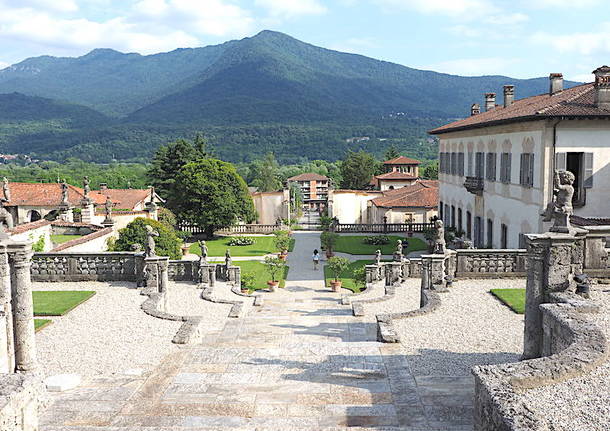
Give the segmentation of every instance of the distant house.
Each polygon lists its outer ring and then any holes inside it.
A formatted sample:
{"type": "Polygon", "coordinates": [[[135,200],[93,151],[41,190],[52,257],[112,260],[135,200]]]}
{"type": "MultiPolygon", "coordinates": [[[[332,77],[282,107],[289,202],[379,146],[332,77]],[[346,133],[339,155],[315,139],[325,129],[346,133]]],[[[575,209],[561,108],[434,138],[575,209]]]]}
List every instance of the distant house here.
{"type": "Polygon", "coordinates": [[[302,192],[303,198],[303,205],[305,209],[308,209],[322,211],[327,207],[329,188],[329,178],[323,175],[312,173],[304,173],[287,179],[288,185],[293,184],[297,184],[302,192]]]}
{"type": "Polygon", "coordinates": [[[402,187],[414,184],[419,177],[419,166],[421,162],[417,160],[402,156],[383,162],[384,173],[376,176],[372,179],[371,184],[377,189],[382,191],[401,188],[402,187]]]}

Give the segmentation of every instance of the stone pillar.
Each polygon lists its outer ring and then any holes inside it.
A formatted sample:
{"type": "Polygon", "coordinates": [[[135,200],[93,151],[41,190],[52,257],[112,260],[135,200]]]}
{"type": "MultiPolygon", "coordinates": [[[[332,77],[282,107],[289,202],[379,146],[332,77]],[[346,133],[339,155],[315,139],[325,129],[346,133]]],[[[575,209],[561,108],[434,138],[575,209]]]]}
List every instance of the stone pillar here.
{"type": "Polygon", "coordinates": [[[146,209],[145,210],[149,213],[148,218],[155,219],[153,220],[158,220],[158,207],[156,203],[150,201],[146,203],[145,207],[146,209]]]}
{"type": "Polygon", "coordinates": [[[36,369],[36,359],[35,336],[33,313],[33,303],[31,287],[31,279],[30,270],[32,253],[30,244],[26,243],[14,243],[8,245],[8,249],[12,265],[11,282],[12,286],[13,318],[15,347],[15,369],[18,371],[30,371],[36,369]]]}
{"type": "Polygon", "coordinates": [[[228,272],[228,277],[227,277],[229,282],[236,286],[240,286],[241,282],[241,274],[240,267],[236,266],[230,266],[227,268],[228,272]]]}
{"type": "Polygon", "coordinates": [[[66,222],[72,222],[74,221],[73,210],[71,206],[62,204],[59,208],[59,220],[66,222]]]}
{"type": "Polygon", "coordinates": [[[526,235],[527,254],[527,275],[524,338],[524,348],[523,359],[530,359],[540,357],[542,353],[542,313],[539,306],[550,301],[549,297],[550,293],[575,289],[574,276],[582,273],[583,266],[584,232],[580,229],[574,234],[555,233],[533,234],[526,235]]]}
{"type": "Polygon", "coordinates": [[[456,274],[457,270],[457,252],[454,250],[447,249],[445,254],[446,256],[446,263],[445,261],[446,267],[446,275],[450,277],[452,278],[450,279],[455,279],[456,274]]]}
{"type": "Polygon", "coordinates": [[[606,243],[606,237],[610,236],[610,233],[606,227],[596,226],[587,227],[587,231],[585,240],[584,259],[584,267],[586,270],[593,269],[606,269],[608,266],[608,253],[605,247],[606,243]]]}
{"type": "Polygon", "coordinates": [[[422,290],[426,289],[430,289],[430,259],[422,257],[421,279],[421,288],[422,290]]]}
{"type": "Polygon", "coordinates": [[[411,263],[409,259],[404,259],[401,263],[401,276],[403,280],[410,277],[410,271],[411,263]]]}
{"type": "Polygon", "coordinates": [[[445,291],[446,286],[445,273],[445,261],[447,256],[444,254],[433,254],[429,255],[422,255],[422,273],[427,273],[426,276],[422,275],[422,284],[425,276],[427,278],[425,288],[440,291],[445,291]]]}
{"type": "Polygon", "coordinates": [[[0,328],[4,329],[0,332],[0,373],[11,373],[15,370],[14,357],[13,330],[13,317],[11,305],[11,275],[8,257],[7,250],[5,245],[0,245],[0,328]]]}
{"type": "Polygon", "coordinates": [[[395,286],[400,284],[401,274],[401,262],[391,262],[385,264],[385,286],[395,286]]]}
{"type": "Polygon", "coordinates": [[[375,282],[377,279],[378,269],[377,265],[366,265],[365,268],[366,280],[366,284],[375,282]]]}
{"type": "Polygon", "coordinates": [[[215,285],[216,279],[216,265],[211,265],[208,267],[209,273],[209,286],[212,287],[215,285]]]}
{"type": "Polygon", "coordinates": [[[168,286],[169,282],[168,275],[169,261],[169,257],[161,257],[158,262],[159,270],[159,284],[158,289],[160,293],[166,293],[168,286]]]}
{"type": "Polygon", "coordinates": [[[90,199],[83,199],[81,202],[81,221],[84,223],[90,224],[94,223],[94,219],[95,211],[93,203],[90,199]]]}

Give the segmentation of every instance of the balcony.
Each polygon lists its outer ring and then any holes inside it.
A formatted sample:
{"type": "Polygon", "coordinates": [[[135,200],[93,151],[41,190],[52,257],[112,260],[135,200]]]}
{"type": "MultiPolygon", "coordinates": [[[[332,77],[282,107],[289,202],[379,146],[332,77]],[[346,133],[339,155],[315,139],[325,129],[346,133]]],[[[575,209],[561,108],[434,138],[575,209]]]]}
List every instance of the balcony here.
{"type": "Polygon", "coordinates": [[[466,177],[466,179],[464,183],[464,187],[471,193],[478,195],[482,195],[482,193],[484,189],[484,181],[482,178],[472,177],[466,177]]]}

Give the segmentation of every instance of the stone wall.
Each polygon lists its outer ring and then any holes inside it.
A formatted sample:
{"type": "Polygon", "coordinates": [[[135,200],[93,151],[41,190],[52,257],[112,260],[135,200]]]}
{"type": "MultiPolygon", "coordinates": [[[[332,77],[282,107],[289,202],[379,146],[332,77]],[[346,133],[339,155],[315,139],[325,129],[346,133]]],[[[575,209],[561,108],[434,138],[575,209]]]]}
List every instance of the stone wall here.
{"type": "Polygon", "coordinates": [[[137,268],[141,268],[143,264],[138,264],[138,259],[143,261],[144,257],[143,253],[117,252],[107,252],[105,253],[35,253],[32,259],[31,273],[33,281],[130,281],[135,282],[139,281],[137,268]]]}
{"type": "Polygon", "coordinates": [[[45,390],[43,384],[36,376],[29,373],[23,374],[0,374],[0,430],[5,431],[38,431],[38,414],[40,407],[40,401],[45,390]]]}
{"type": "Polygon", "coordinates": [[[81,237],[66,242],[56,247],[51,251],[55,253],[60,252],[76,253],[85,252],[105,252],[108,248],[108,239],[115,235],[113,228],[108,227],[103,229],[97,230],[81,237]]]}

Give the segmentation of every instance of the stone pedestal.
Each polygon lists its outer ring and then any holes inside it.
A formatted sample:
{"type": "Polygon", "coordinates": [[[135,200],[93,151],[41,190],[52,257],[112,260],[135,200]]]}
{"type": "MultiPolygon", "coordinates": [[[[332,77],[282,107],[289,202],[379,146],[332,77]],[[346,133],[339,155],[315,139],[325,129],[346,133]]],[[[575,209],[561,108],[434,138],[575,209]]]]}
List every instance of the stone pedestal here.
{"type": "Polygon", "coordinates": [[[236,266],[229,266],[227,269],[227,281],[234,285],[239,286],[241,285],[241,276],[240,267],[236,266]]]}
{"type": "Polygon", "coordinates": [[[366,281],[367,284],[370,283],[377,281],[378,268],[377,265],[366,265],[365,267],[366,281]]]}
{"type": "Polygon", "coordinates": [[[151,293],[161,293],[166,292],[168,283],[168,275],[169,257],[164,257],[154,256],[152,257],[146,257],[144,260],[145,288],[144,293],[148,294],[151,293]]]}
{"type": "Polygon", "coordinates": [[[596,269],[605,270],[608,266],[608,253],[605,247],[606,245],[606,238],[610,236],[610,232],[607,226],[590,226],[586,228],[587,232],[585,241],[584,254],[584,268],[596,270],[596,269]]]}
{"type": "Polygon", "coordinates": [[[90,224],[94,223],[95,210],[93,203],[90,199],[83,199],[81,202],[81,221],[84,223],[90,224]]]}
{"type": "Polygon", "coordinates": [[[59,220],[66,222],[73,222],[74,220],[73,209],[71,206],[63,204],[59,206],[59,217],[58,215],[59,220]]]}
{"type": "Polygon", "coordinates": [[[446,291],[446,272],[445,261],[448,255],[442,254],[434,254],[430,255],[422,255],[422,288],[439,291],[446,291]]]}
{"type": "Polygon", "coordinates": [[[402,263],[398,262],[385,263],[385,286],[396,286],[400,284],[401,280],[401,264],[402,263]]]}
{"type": "Polygon", "coordinates": [[[584,245],[584,231],[578,230],[573,234],[567,234],[550,232],[543,234],[532,234],[526,235],[527,254],[527,276],[524,339],[524,348],[523,359],[530,359],[540,357],[542,352],[542,313],[540,309],[541,304],[549,302],[549,293],[571,290],[575,288],[574,276],[583,272],[584,245]]]}
{"type": "Polygon", "coordinates": [[[150,201],[148,202],[147,202],[145,206],[145,210],[149,213],[149,218],[156,220],[158,220],[158,207],[156,203],[150,201]]]}

